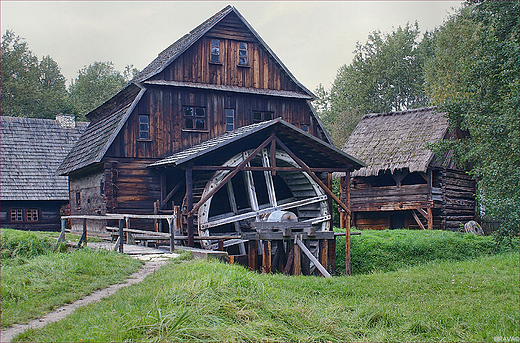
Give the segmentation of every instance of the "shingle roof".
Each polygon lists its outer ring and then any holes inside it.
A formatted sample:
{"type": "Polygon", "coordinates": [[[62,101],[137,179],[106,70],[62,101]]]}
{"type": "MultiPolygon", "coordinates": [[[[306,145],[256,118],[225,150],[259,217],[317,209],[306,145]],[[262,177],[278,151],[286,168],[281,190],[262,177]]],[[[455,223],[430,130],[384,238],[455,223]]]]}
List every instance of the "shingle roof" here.
{"type": "Polygon", "coordinates": [[[125,93],[120,93],[117,104],[111,104],[110,110],[106,116],[92,116],[92,121],[63,161],[56,172],[60,175],[65,175],[73,171],[101,161],[110,146],[135,106],[145,91],[145,90],[133,85],[125,90],[125,93]]]}
{"type": "Polygon", "coordinates": [[[63,176],[56,176],[55,171],[86,127],[87,123],[78,122],[74,128],[63,127],[54,120],[46,119],[11,117],[1,116],[0,121],[1,142],[0,147],[1,170],[0,177],[0,200],[69,200],[68,185],[68,178],[63,176]]]}
{"type": "Polygon", "coordinates": [[[284,121],[280,117],[272,120],[253,124],[239,128],[235,130],[191,147],[150,165],[150,167],[156,167],[167,166],[174,167],[199,158],[207,163],[214,158],[206,158],[212,154],[223,160],[229,158],[237,152],[257,147],[263,140],[267,138],[272,130],[276,129],[276,133],[278,137],[282,137],[282,141],[294,152],[311,167],[336,167],[347,164],[356,169],[362,168],[365,164],[334,147],[290,124],[284,121]],[[226,157],[218,150],[226,146],[226,154],[231,155],[226,157]],[[319,151],[315,147],[316,145],[320,146],[319,151]]]}
{"type": "Polygon", "coordinates": [[[365,115],[350,136],[342,149],[345,152],[365,162],[368,166],[352,173],[352,176],[376,176],[380,171],[395,170],[406,168],[411,172],[418,171],[425,172],[433,158],[433,152],[427,148],[428,144],[437,142],[445,137],[449,127],[447,119],[443,113],[436,113],[436,107],[423,108],[405,111],[365,115]]]}

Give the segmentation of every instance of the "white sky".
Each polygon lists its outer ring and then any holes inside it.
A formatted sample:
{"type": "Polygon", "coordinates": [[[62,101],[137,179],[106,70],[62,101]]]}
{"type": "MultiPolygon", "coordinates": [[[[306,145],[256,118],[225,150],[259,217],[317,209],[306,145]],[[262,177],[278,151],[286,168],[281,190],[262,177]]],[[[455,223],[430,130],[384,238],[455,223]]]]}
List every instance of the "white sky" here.
{"type": "Polygon", "coordinates": [[[393,28],[417,21],[422,33],[439,26],[461,5],[461,1],[233,1],[226,2],[218,1],[0,1],[2,36],[8,28],[27,41],[30,50],[40,58],[48,54],[57,62],[68,81],[76,77],[79,70],[95,61],[112,61],[117,70],[123,71],[126,65],[132,64],[140,71],[155,58],[161,51],[227,5],[234,5],[299,81],[313,92],[321,82],[328,90],[336,75],[339,67],[351,62],[357,41],[364,44],[372,31],[391,32],[393,28]]]}

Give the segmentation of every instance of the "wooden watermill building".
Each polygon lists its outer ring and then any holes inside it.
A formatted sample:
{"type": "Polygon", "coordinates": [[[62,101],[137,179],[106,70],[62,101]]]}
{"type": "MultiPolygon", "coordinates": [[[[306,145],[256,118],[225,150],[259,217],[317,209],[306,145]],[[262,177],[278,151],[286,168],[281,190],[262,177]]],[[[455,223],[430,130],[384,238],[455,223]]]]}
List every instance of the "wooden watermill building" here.
{"type": "Polygon", "coordinates": [[[459,130],[451,130],[445,116],[437,112],[435,107],[430,107],[399,112],[369,114],[363,117],[343,147],[343,151],[365,162],[368,166],[351,173],[350,202],[353,215],[352,225],[361,228],[383,229],[388,228],[437,229],[459,231],[460,225],[476,218],[476,182],[467,173],[467,169],[458,169],[448,155],[436,157],[427,146],[445,139],[459,139],[465,135],[459,130]]]}
{"type": "MultiPolygon", "coordinates": [[[[188,245],[199,244],[210,249],[214,241],[193,241],[193,235],[235,235],[251,228],[251,222],[262,221],[274,211],[285,210],[293,212],[299,221],[324,231],[330,230],[332,200],[338,200],[328,188],[332,172],[351,172],[365,165],[333,146],[311,104],[316,97],[300,83],[234,7],[228,6],[168,47],[123,89],[111,99],[88,114],[90,125],[59,168],[59,173],[69,176],[72,214],[134,213],[138,214],[167,213],[179,206],[182,210],[182,234],[188,234],[188,245]]],[[[227,240],[226,247],[242,255],[246,248],[242,242],[227,240]]]]}

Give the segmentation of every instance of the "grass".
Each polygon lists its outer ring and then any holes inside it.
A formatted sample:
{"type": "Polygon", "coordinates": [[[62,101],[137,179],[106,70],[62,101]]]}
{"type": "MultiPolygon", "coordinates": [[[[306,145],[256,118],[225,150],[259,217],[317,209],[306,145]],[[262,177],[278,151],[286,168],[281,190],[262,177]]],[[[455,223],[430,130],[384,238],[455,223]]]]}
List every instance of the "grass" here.
{"type": "MultiPolygon", "coordinates": [[[[26,323],[32,319],[40,317],[55,308],[78,299],[94,291],[122,281],[129,275],[138,269],[142,263],[127,256],[107,251],[95,251],[87,248],[66,252],[54,251],[56,241],[50,233],[30,232],[6,229],[2,229],[0,245],[1,249],[1,292],[2,312],[1,329],[5,328],[15,323],[26,323]]],[[[66,251],[65,246],[61,245],[61,249],[66,251]]]]}
{"type": "MultiPolygon", "coordinates": [[[[435,261],[461,261],[470,259],[480,256],[496,254],[496,246],[491,236],[479,236],[455,232],[435,230],[428,231],[416,230],[363,230],[360,235],[351,236],[351,265],[353,274],[367,274],[375,272],[387,272],[435,261]]],[[[345,237],[337,237],[336,272],[345,273],[345,237]]],[[[500,252],[514,251],[515,249],[511,247],[502,246],[500,252]]],[[[518,238],[515,243],[518,252],[518,238]]]]}
{"type": "Polygon", "coordinates": [[[211,342],[270,341],[492,341],[496,336],[519,337],[519,256],[517,252],[472,258],[471,260],[433,262],[391,272],[329,278],[276,275],[263,275],[249,272],[243,267],[224,264],[217,261],[172,261],[139,284],[122,289],[111,297],[79,309],[67,318],[37,330],[29,330],[17,337],[18,341],[58,342],[157,341],[206,341],[211,342]]]}

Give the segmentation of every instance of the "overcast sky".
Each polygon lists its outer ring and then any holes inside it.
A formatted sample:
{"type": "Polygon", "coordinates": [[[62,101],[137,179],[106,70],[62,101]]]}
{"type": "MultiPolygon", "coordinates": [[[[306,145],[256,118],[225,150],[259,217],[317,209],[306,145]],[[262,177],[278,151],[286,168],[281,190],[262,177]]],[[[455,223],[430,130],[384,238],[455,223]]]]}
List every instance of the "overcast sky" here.
{"type": "Polygon", "coordinates": [[[126,65],[132,65],[142,71],[161,51],[227,5],[234,5],[299,81],[313,92],[320,83],[328,90],[336,75],[339,67],[351,62],[357,42],[365,43],[369,34],[374,31],[391,32],[393,28],[417,21],[422,33],[438,26],[461,5],[461,1],[227,1],[48,1],[10,1],[0,0],[2,35],[8,29],[26,40],[31,51],[40,58],[48,54],[57,62],[68,81],[76,77],[79,70],[95,61],[112,61],[117,70],[123,71],[126,65]]]}

